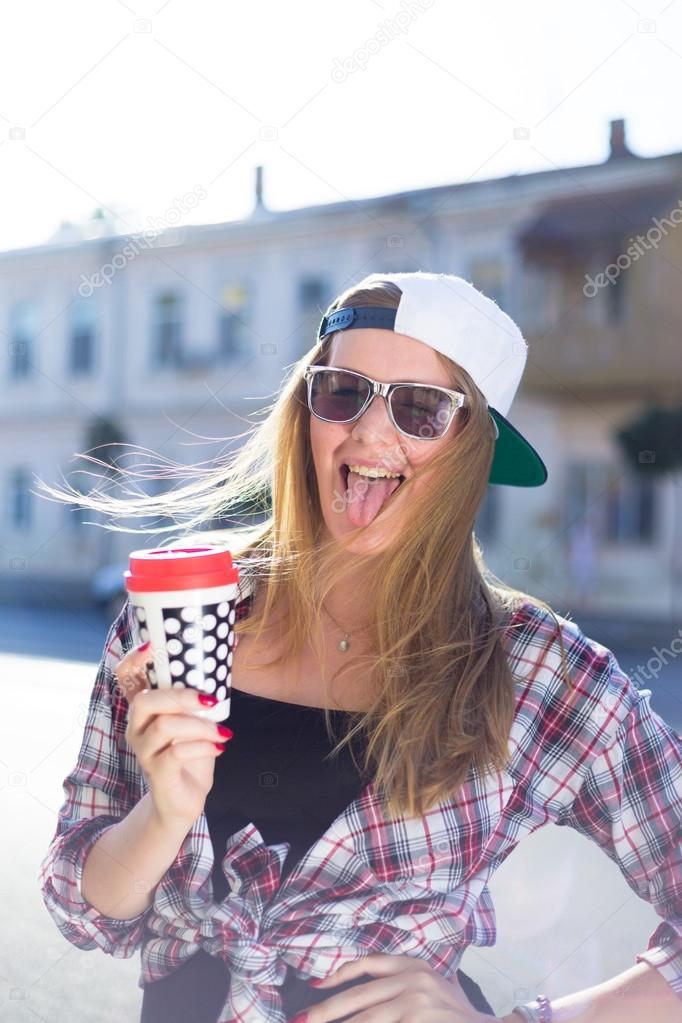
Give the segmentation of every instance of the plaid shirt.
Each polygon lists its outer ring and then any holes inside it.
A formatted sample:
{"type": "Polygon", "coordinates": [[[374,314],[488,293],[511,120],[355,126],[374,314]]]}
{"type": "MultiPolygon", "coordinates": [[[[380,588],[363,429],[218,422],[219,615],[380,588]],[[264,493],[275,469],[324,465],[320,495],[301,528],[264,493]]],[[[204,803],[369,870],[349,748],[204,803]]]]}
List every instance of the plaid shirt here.
{"type": "MultiPolygon", "coordinates": [[[[487,882],[521,839],[549,822],[574,828],[595,841],[616,864],[635,894],[653,905],[662,920],[637,960],[654,966],[682,1000],[682,741],[649,705],[650,690],[638,690],[608,649],[585,636],[575,623],[559,618],[575,692],[563,682],[557,631],[549,614],[526,601],[508,620],[501,638],[515,680],[516,710],[509,742],[511,758],[507,770],[481,774],[472,770],[456,800],[443,800],[421,817],[387,820],[373,784],[367,784],[280,884],[280,871],[290,844],[267,845],[251,822],[229,838],[221,864],[231,890],[221,903],[212,899],[213,850],[204,813],[194,822],[169,870],[156,887],[153,904],[135,918],[121,920],[101,915],[81,895],[82,868],[89,851],[105,830],[122,819],[149,788],[125,739],[127,703],[111,680],[118,661],[139,639],[128,603],[110,628],[95,680],[77,764],[64,781],[65,799],[39,877],[43,899],[59,930],[76,946],[126,958],[141,950],[140,987],[169,974],[200,948],[226,961],[232,981],[217,1023],[286,1023],[279,990],[290,964],[300,977],[324,977],[344,962],[376,952],[419,956],[445,977],[454,976],[467,945],[487,946],[496,943],[495,913],[487,882]]],[[[237,618],[247,615],[254,594],[242,567],[237,618]]]]}

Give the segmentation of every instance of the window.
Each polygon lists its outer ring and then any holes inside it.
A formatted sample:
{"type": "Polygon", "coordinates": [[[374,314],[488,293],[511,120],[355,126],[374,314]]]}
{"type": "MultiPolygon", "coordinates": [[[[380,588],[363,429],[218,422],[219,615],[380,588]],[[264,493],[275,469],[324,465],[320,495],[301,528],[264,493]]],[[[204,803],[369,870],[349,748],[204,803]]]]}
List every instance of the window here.
{"type": "Polygon", "coordinates": [[[248,336],[250,332],[248,324],[251,314],[251,302],[250,289],[244,283],[234,282],[224,286],[221,293],[220,302],[222,310],[219,316],[218,333],[218,352],[220,361],[229,362],[248,352],[248,336]]]}
{"type": "Polygon", "coordinates": [[[540,329],[548,327],[560,317],[560,277],[558,269],[552,265],[529,260],[523,264],[520,291],[520,300],[515,303],[522,321],[522,325],[530,329],[540,329]]]}
{"type": "Polygon", "coordinates": [[[316,276],[305,276],[299,279],[297,287],[297,323],[299,328],[300,346],[302,352],[313,346],[317,340],[317,333],[321,320],[332,297],[329,292],[329,284],[324,278],[316,276]]]}
{"type": "Polygon", "coordinates": [[[153,362],[157,367],[172,366],[176,365],[181,357],[182,341],[182,300],[180,295],[172,291],[164,291],[156,297],[154,308],[153,339],[153,362]]]}
{"type": "MultiPolygon", "coordinates": [[[[142,484],[141,489],[149,497],[161,497],[167,495],[175,487],[179,487],[185,485],[189,482],[189,478],[176,481],[162,477],[150,477],[142,484]]],[[[149,511],[148,516],[151,520],[144,528],[161,528],[173,522],[174,520],[172,515],[159,512],[150,513],[149,511]]]]}
{"type": "Polygon", "coordinates": [[[654,537],[654,489],[651,480],[632,473],[625,477],[615,478],[610,481],[606,497],[606,539],[610,542],[634,542],[651,541],[654,537]]]}
{"type": "Polygon", "coordinates": [[[486,296],[496,302],[501,308],[505,308],[505,291],[504,268],[502,262],[495,257],[490,259],[478,259],[471,261],[469,269],[469,278],[472,284],[486,296]]]}
{"type": "Polygon", "coordinates": [[[94,368],[96,325],[96,309],[92,298],[78,298],[71,307],[69,368],[72,375],[85,375],[91,373],[94,368]]]}
{"type": "Polygon", "coordinates": [[[15,529],[24,530],[30,529],[32,514],[32,507],[29,472],[25,468],[18,467],[11,470],[9,474],[8,497],[8,516],[10,525],[15,529]]]}
{"type": "Polygon", "coordinates": [[[625,315],[625,310],[627,290],[627,271],[621,270],[617,277],[609,285],[605,290],[606,304],[605,314],[607,323],[621,323],[625,315]]]}
{"type": "Polygon", "coordinates": [[[29,302],[22,302],[13,306],[10,311],[9,335],[10,377],[14,379],[20,379],[28,377],[31,373],[34,354],[35,339],[37,335],[36,314],[35,306],[29,302]]]}
{"type": "Polygon", "coordinates": [[[64,505],[64,512],[66,527],[75,533],[79,533],[87,520],[92,521],[92,512],[80,506],[74,505],[64,505]]]}
{"type": "Polygon", "coordinates": [[[626,468],[621,468],[605,463],[572,463],[567,468],[565,503],[567,526],[586,516],[590,518],[597,541],[603,543],[650,543],[655,539],[656,501],[655,483],[649,478],[643,477],[626,468]]]}
{"type": "Polygon", "coordinates": [[[299,307],[304,311],[309,310],[311,307],[320,310],[320,319],[324,311],[321,307],[324,302],[326,294],[326,286],[323,279],[316,277],[304,277],[299,282],[299,288],[298,299],[299,307]]]}
{"type": "Polygon", "coordinates": [[[474,530],[477,536],[484,540],[495,541],[499,521],[499,502],[500,496],[498,487],[494,485],[489,485],[482,501],[476,518],[474,530]]]}
{"type": "Polygon", "coordinates": [[[619,268],[615,264],[619,254],[608,250],[601,249],[589,257],[584,264],[584,275],[580,284],[587,289],[587,296],[583,290],[584,297],[583,310],[586,321],[597,326],[622,323],[627,313],[628,283],[629,268],[619,268]],[[610,276],[605,276],[608,267],[610,276]]]}

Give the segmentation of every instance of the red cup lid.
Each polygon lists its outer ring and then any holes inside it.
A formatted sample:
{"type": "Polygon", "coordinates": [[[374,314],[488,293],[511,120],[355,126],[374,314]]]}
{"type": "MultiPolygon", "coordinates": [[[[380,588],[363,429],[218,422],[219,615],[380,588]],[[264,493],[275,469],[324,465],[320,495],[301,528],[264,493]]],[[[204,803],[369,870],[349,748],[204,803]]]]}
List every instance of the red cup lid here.
{"type": "Polygon", "coordinates": [[[199,546],[166,548],[132,551],[129,556],[129,569],[124,574],[126,590],[130,592],[150,592],[171,590],[200,589],[227,585],[239,582],[239,571],[227,547],[218,545],[203,545],[199,546]]]}

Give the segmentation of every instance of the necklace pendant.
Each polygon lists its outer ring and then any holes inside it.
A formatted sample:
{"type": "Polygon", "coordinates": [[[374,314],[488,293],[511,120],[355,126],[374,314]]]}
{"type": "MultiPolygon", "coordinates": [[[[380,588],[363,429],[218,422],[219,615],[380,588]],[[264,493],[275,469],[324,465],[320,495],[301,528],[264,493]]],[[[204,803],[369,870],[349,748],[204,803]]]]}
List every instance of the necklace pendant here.
{"type": "Polygon", "coordinates": [[[342,652],[346,652],[350,647],[350,641],[345,637],[339,641],[338,645],[338,649],[342,652]]]}

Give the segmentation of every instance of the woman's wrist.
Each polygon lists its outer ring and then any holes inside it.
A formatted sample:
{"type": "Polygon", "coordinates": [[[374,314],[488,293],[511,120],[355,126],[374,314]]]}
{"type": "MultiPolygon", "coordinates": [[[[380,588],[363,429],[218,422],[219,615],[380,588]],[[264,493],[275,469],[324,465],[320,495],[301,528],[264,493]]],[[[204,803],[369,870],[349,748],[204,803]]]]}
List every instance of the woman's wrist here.
{"type": "Polygon", "coordinates": [[[181,816],[164,813],[155,803],[150,791],[143,798],[149,798],[149,823],[160,838],[171,841],[183,840],[191,829],[196,819],[188,816],[181,816]]]}
{"type": "Polygon", "coordinates": [[[553,1015],[551,1005],[547,996],[538,996],[536,999],[526,1002],[514,1007],[510,1015],[503,1018],[508,1023],[552,1023],[553,1015]]]}
{"type": "Polygon", "coordinates": [[[84,862],[81,889],[83,898],[102,915],[118,919],[128,919],[140,914],[151,904],[155,887],[176,858],[191,824],[160,818],[149,791],[135,805],[123,819],[105,830],[90,850],[84,862]]]}

